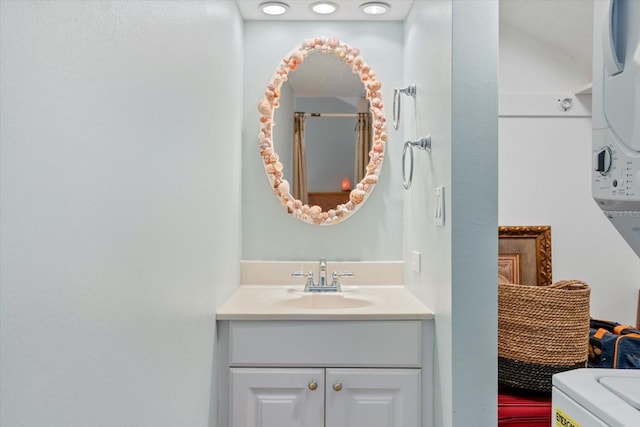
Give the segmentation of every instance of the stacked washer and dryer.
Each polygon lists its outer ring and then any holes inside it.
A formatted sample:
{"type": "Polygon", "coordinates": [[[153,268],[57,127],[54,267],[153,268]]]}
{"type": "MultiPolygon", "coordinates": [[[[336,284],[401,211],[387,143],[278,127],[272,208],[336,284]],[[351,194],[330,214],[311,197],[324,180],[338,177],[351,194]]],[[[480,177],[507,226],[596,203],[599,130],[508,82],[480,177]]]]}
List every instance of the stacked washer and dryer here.
{"type": "MultiPolygon", "coordinates": [[[[593,158],[592,187],[593,197],[605,214],[635,252],[640,256],[640,0],[595,0],[594,5],[594,52],[592,109],[593,125],[593,158]]],[[[564,427],[640,427],[640,370],[622,369],[593,369],[585,368],[554,375],[552,396],[553,412],[552,425],[564,427]]]]}

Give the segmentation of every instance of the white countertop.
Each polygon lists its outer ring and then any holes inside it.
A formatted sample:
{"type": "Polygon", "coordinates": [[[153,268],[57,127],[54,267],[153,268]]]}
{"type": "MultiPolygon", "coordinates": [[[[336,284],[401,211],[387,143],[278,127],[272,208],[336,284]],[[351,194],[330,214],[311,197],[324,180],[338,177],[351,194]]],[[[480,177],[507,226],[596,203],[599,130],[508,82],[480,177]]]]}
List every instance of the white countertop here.
{"type": "Polygon", "coordinates": [[[392,320],[416,320],[433,319],[434,312],[425,305],[403,286],[393,285],[351,286],[342,286],[343,291],[338,293],[303,293],[303,285],[242,285],[218,311],[216,316],[218,320],[392,320]]]}

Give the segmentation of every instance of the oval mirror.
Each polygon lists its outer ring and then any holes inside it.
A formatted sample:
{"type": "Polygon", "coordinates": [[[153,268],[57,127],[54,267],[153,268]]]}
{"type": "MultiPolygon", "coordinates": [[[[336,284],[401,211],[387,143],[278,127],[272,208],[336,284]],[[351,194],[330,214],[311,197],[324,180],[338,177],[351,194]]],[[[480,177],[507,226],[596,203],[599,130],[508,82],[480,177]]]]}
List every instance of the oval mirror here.
{"type": "Polygon", "coordinates": [[[371,193],[377,181],[383,161],[387,138],[386,124],[381,97],[381,82],[377,80],[374,72],[361,56],[359,50],[333,37],[320,37],[305,40],[282,59],[266,88],[265,97],[259,101],[260,123],[260,151],[269,182],[278,198],[289,214],[300,220],[317,225],[333,225],[351,216],[364,202],[371,193]]]}

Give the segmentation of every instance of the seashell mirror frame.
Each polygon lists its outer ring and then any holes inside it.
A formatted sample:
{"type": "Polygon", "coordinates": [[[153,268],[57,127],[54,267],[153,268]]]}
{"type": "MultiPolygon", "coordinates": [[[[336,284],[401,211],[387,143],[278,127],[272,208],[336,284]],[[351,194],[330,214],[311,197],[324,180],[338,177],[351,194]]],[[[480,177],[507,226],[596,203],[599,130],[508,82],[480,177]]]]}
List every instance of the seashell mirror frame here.
{"type": "Polygon", "coordinates": [[[311,39],[306,39],[282,59],[267,86],[264,97],[257,103],[260,114],[260,130],[258,135],[260,143],[260,152],[268,180],[280,202],[293,217],[313,225],[329,225],[336,224],[348,218],[363,205],[377,183],[385,153],[385,147],[387,140],[386,123],[381,96],[381,82],[376,79],[375,73],[362,57],[358,48],[352,47],[335,37],[319,37],[311,39]],[[365,176],[350,193],[347,202],[325,212],[320,206],[309,206],[291,195],[289,182],[283,178],[283,166],[273,146],[272,131],[274,124],[274,113],[279,104],[280,90],[282,85],[288,78],[289,73],[294,72],[310,53],[319,51],[324,54],[334,54],[341,60],[351,66],[353,73],[357,74],[364,85],[373,123],[372,144],[365,176]]]}

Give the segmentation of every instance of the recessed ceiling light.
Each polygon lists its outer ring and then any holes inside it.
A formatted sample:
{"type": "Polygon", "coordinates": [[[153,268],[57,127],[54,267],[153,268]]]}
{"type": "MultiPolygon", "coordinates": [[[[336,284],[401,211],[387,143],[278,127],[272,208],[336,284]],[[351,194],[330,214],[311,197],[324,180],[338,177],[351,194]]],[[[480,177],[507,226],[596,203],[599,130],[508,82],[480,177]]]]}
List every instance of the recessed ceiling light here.
{"type": "Polygon", "coordinates": [[[381,15],[386,13],[390,9],[390,5],[386,3],[378,2],[367,2],[360,6],[361,10],[366,14],[371,15],[381,15]]]}
{"type": "Polygon", "coordinates": [[[315,2],[310,5],[311,10],[315,13],[323,15],[333,14],[338,9],[338,5],[332,2],[321,1],[323,2],[315,2]]]}
{"type": "Polygon", "coordinates": [[[266,2],[259,5],[259,6],[263,13],[273,16],[277,16],[286,13],[289,8],[288,4],[281,2],[266,2]]]}

